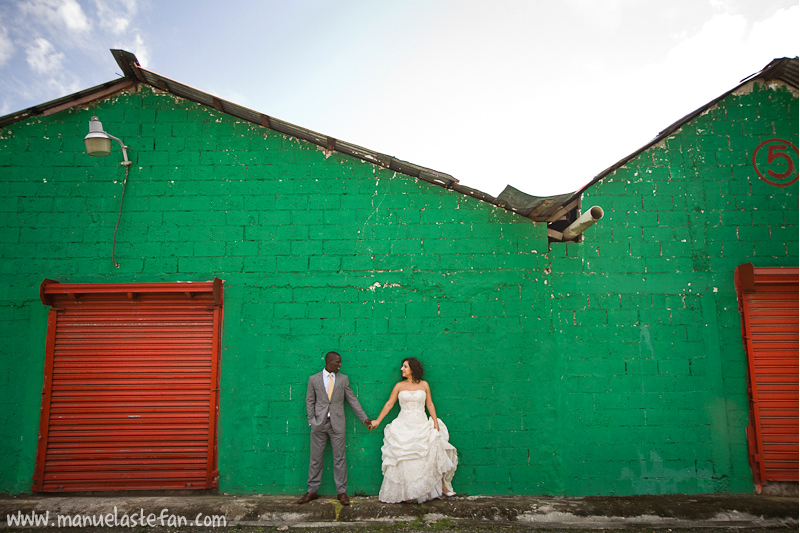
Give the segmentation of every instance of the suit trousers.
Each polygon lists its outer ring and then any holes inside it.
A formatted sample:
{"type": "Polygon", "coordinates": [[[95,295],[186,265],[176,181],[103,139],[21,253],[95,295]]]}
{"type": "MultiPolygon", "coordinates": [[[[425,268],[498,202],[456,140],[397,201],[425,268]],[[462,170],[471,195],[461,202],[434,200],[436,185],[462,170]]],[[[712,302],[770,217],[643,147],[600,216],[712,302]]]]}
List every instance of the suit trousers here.
{"type": "Polygon", "coordinates": [[[329,417],[322,426],[311,430],[310,439],[310,454],[308,484],[308,493],[317,493],[321,484],[324,453],[328,438],[330,439],[332,448],[334,481],[336,485],[337,494],[345,494],[347,490],[347,471],[345,442],[346,432],[334,432],[329,417]]]}

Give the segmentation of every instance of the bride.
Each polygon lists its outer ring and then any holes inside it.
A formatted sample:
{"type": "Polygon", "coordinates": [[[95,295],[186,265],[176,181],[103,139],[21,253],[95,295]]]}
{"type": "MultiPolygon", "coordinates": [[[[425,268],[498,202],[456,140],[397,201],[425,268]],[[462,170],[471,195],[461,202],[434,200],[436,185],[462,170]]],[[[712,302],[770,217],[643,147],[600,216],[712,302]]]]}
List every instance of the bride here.
{"type": "Polygon", "coordinates": [[[458,462],[456,450],[449,442],[449,433],[444,423],[437,418],[428,383],[422,379],[423,371],[421,363],[414,357],[403,359],[401,370],[403,380],[395,385],[378,418],[371,423],[370,429],[377,428],[399,398],[401,410],[398,417],[385,428],[382,450],[382,469],[384,477],[378,499],[385,503],[396,503],[410,501],[421,503],[438,497],[455,495],[451,484],[458,462]],[[431,418],[425,416],[426,406],[431,418]]]}

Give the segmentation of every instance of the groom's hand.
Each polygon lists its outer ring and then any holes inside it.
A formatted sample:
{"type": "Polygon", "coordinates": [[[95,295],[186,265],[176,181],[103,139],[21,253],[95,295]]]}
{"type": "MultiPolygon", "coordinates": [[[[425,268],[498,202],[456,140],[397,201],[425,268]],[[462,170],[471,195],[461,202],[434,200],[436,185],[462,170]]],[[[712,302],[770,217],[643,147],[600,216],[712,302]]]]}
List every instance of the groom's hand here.
{"type": "Polygon", "coordinates": [[[372,429],[371,424],[371,420],[367,418],[364,422],[364,425],[368,427],[367,428],[371,430],[372,429]]]}

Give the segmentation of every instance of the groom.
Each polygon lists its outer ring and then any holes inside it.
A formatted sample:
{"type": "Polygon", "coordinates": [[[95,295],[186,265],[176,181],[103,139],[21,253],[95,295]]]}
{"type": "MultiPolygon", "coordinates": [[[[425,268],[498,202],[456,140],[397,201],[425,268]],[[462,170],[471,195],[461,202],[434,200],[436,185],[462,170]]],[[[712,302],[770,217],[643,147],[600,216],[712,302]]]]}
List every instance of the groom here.
{"type": "Polygon", "coordinates": [[[318,498],[317,492],[321,483],[324,451],[329,438],[331,442],[333,457],[334,479],[337,491],[337,497],[341,504],[346,506],[351,504],[347,495],[347,474],[345,450],[345,428],[344,399],[348,402],[358,418],[369,428],[371,421],[367,417],[350,386],[348,376],[339,373],[342,358],[337,352],[328,352],[325,357],[325,366],[322,372],[312,375],[309,380],[306,399],[308,422],[311,428],[309,473],[308,478],[308,492],[296,502],[302,505],[318,498]]]}

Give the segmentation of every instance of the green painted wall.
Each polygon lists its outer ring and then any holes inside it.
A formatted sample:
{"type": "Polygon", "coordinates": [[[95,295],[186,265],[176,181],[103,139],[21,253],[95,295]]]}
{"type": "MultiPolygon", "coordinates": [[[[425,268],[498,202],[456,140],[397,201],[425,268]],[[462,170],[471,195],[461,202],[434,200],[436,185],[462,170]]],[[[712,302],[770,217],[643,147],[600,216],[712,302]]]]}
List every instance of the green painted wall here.
{"type": "MultiPolygon", "coordinates": [[[[746,174],[747,162],[731,160],[767,133],[717,129],[773,125],[797,142],[797,98],[784,91],[762,90],[731,98],[655,150],[649,151],[589,191],[583,205],[602,204],[607,216],[578,244],[547,246],[546,227],[474,199],[272,132],[195,104],[146,88],[89,106],[19,123],[0,129],[0,268],[6,282],[0,289],[0,336],[4,340],[0,437],[0,492],[28,492],[35,458],[47,312],[37,296],[42,278],[79,282],[225,281],[219,440],[220,491],[232,493],[299,493],[305,490],[309,445],[303,400],[308,376],[321,369],[323,353],[336,349],[368,415],[376,416],[398,376],[401,358],[412,355],[423,360],[440,417],[445,420],[461,457],[455,487],[471,494],[607,494],[752,491],[744,437],[747,413],[742,349],[732,282],[734,266],[751,259],[757,265],[797,265],[797,184],[777,191],[746,174]],[[86,157],[81,142],[92,114],[130,146],[132,165],[117,242],[118,270],[111,264],[111,245],[124,172],[117,147],[107,159],[86,157]],[[754,108],[768,118],[753,119],[738,107],[754,108]]],[[[381,431],[370,432],[349,416],[348,451],[350,493],[378,493],[381,431]]],[[[321,492],[334,493],[329,459],[321,492]]]]}
{"type": "MultiPolygon", "coordinates": [[[[302,492],[309,458],[304,398],[308,376],[322,369],[324,352],[338,350],[367,412],[376,417],[398,377],[401,358],[414,354],[425,362],[439,412],[454,431],[454,442],[464,453],[458,481],[474,493],[547,491],[557,469],[538,450],[549,442],[540,436],[541,419],[549,417],[545,391],[530,393],[547,358],[537,347],[547,330],[542,259],[547,251],[545,227],[480,201],[337,154],[327,155],[316,147],[145,88],[140,92],[4,128],[0,142],[3,191],[3,339],[7,342],[4,415],[0,491],[28,491],[35,457],[47,311],[38,299],[38,287],[44,277],[66,282],[143,282],[224,279],[225,291],[219,437],[220,490],[228,492],[302,492]],[[106,129],[127,142],[133,162],[117,242],[118,270],[113,267],[110,254],[123,177],[118,148],[105,160],[85,156],[82,141],[91,115],[99,115],[106,129]]],[[[350,429],[350,490],[376,494],[379,487],[381,432],[369,432],[352,417],[350,429]]],[[[326,474],[322,491],[333,492],[331,476],[326,474]]]]}
{"type": "MultiPolygon", "coordinates": [[[[730,96],[653,149],[647,150],[588,191],[583,200],[584,209],[597,204],[605,209],[605,217],[587,232],[583,243],[554,246],[551,253],[555,343],[563,357],[555,360],[564,378],[559,411],[573,438],[562,450],[565,493],[598,494],[753,492],[752,479],[748,462],[745,429],[748,423],[746,368],[734,282],[734,268],[750,261],[756,266],[798,266],[798,184],[777,188],[759,179],[750,160],[760,142],[779,137],[798,145],[798,98],[784,87],[774,90],[756,84],[740,94],[730,96]]],[[[771,168],[779,173],[788,168],[778,159],[771,168]]],[[[767,162],[762,151],[759,164],[767,162]]]]}

